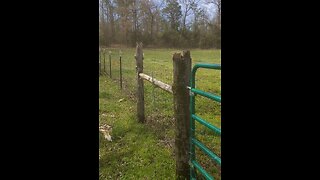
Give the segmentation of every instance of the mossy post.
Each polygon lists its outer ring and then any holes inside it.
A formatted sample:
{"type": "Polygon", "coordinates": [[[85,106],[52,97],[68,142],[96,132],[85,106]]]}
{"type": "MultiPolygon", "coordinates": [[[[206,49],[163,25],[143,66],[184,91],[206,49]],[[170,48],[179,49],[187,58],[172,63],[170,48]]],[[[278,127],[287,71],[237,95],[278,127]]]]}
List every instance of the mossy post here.
{"type": "Polygon", "coordinates": [[[144,60],[142,48],[142,43],[137,43],[136,50],[135,58],[136,60],[136,69],[137,87],[137,114],[138,120],[140,123],[144,123],[145,122],[144,103],[144,83],[142,78],[140,78],[139,74],[142,73],[143,73],[143,58],[144,60]]]}
{"type": "Polygon", "coordinates": [[[190,119],[190,113],[189,104],[190,102],[189,91],[186,86],[189,86],[189,82],[191,71],[191,64],[190,51],[183,51],[183,55],[181,57],[181,53],[175,53],[173,56],[173,87],[172,85],[174,104],[175,131],[175,147],[176,169],[176,179],[190,179],[189,160],[189,148],[190,141],[189,143],[190,119]]]}

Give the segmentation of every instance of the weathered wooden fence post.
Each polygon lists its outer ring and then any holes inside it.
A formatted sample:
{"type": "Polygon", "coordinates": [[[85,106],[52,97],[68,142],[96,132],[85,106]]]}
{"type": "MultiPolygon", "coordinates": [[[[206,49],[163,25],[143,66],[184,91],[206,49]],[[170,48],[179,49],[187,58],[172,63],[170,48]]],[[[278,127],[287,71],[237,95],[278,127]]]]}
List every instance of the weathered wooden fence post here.
{"type": "Polygon", "coordinates": [[[105,59],[106,51],[105,49],[103,52],[104,68],[104,73],[106,73],[105,59]]]}
{"type": "Polygon", "coordinates": [[[122,68],[121,55],[120,56],[120,60],[119,58],[120,64],[120,88],[122,91],[122,68]]]}
{"type": "Polygon", "coordinates": [[[111,67],[111,51],[109,51],[109,71],[110,75],[109,73],[110,78],[112,78],[111,67]]]}
{"type": "Polygon", "coordinates": [[[143,73],[143,58],[144,60],[142,48],[142,43],[137,43],[135,57],[136,61],[137,85],[137,113],[138,121],[142,123],[146,122],[145,121],[144,106],[144,83],[142,78],[140,78],[139,73],[143,73]]]}
{"type": "Polygon", "coordinates": [[[99,77],[101,74],[101,47],[99,50],[99,77]]]}
{"type": "Polygon", "coordinates": [[[176,179],[190,179],[189,160],[189,152],[190,146],[189,148],[190,141],[189,143],[190,113],[189,104],[190,100],[189,95],[189,91],[186,86],[189,86],[189,82],[191,71],[191,64],[190,51],[183,51],[183,56],[181,56],[181,53],[175,53],[173,56],[173,87],[172,85],[174,104],[175,130],[175,147],[176,169],[176,179]]]}

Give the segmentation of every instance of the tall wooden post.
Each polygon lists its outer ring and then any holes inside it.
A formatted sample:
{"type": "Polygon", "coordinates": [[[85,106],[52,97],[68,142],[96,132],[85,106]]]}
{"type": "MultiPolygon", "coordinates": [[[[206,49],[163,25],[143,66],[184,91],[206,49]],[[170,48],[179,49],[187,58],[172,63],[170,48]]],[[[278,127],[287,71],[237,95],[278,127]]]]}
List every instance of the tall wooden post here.
{"type": "Polygon", "coordinates": [[[101,47],[99,50],[99,77],[101,74],[101,47]]]}
{"type": "Polygon", "coordinates": [[[120,64],[120,88],[122,91],[122,68],[121,55],[120,56],[120,60],[119,58],[120,64]]]}
{"type": "Polygon", "coordinates": [[[110,75],[109,73],[110,78],[112,78],[111,65],[111,52],[109,52],[109,71],[110,75]]]}
{"type": "Polygon", "coordinates": [[[191,71],[191,64],[190,51],[183,51],[183,55],[181,57],[181,53],[175,53],[173,56],[173,87],[172,85],[174,104],[175,130],[175,147],[176,169],[176,179],[190,179],[189,160],[189,154],[190,144],[189,140],[190,128],[190,113],[189,104],[190,102],[189,91],[186,86],[189,86],[189,82],[191,71]]]}
{"type": "Polygon", "coordinates": [[[138,121],[142,123],[146,122],[145,121],[144,106],[144,84],[143,79],[139,77],[139,73],[143,73],[143,58],[144,60],[142,48],[142,43],[137,43],[136,50],[135,58],[136,60],[136,70],[137,76],[136,74],[137,82],[137,113],[138,121]]]}
{"type": "Polygon", "coordinates": [[[105,67],[106,69],[105,63],[105,59],[106,51],[104,49],[103,53],[103,57],[104,65],[104,73],[106,73],[105,67]]]}

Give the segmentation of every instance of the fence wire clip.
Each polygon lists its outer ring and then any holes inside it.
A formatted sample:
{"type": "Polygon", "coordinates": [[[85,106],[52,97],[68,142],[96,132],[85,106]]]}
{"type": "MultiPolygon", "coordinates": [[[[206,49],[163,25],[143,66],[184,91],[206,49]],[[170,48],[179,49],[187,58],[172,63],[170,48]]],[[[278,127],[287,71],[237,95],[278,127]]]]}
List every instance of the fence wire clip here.
{"type": "Polygon", "coordinates": [[[188,161],[190,168],[194,168],[193,162],[192,164],[190,160],[188,161]]]}
{"type": "Polygon", "coordinates": [[[188,91],[189,89],[189,94],[190,96],[194,96],[195,94],[191,91],[191,87],[187,86],[188,91]]]}

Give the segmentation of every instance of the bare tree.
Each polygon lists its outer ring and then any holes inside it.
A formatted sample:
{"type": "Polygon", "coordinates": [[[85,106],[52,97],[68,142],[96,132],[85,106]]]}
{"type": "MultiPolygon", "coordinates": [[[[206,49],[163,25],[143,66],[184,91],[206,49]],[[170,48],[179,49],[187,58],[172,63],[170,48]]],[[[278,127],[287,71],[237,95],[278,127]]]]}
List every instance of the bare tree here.
{"type": "Polygon", "coordinates": [[[99,41],[100,45],[107,46],[112,44],[129,45],[134,46],[136,41],[143,41],[145,45],[161,46],[166,47],[170,46],[173,47],[191,47],[202,48],[219,47],[212,44],[213,40],[218,42],[214,44],[219,44],[221,13],[221,0],[136,0],[99,0],[99,41]],[[216,11],[214,18],[209,20],[209,15],[206,11],[206,6],[200,6],[203,2],[212,5],[216,11]]]}
{"type": "Polygon", "coordinates": [[[182,14],[183,12],[182,19],[182,23],[183,29],[186,29],[186,20],[188,16],[192,14],[192,9],[196,9],[195,8],[200,1],[201,0],[179,0],[179,2],[182,6],[183,11],[182,14]]]}
{"type": "Polygon", "coordinates": [[[158,23],[156,20],[156,18],[160,16],[160,8],[163,4],[163,0],[162,2],[157,4],[152,0],[142,0],[141,3],[141,8],[144,13],[144,18],[148,25],[147,26],[145,29],[147,30],[150,36],[150,41],[153,42],[154,38],[154,31],[158,31],[153,27],[158,23]]]}
{"type": "Polygon", "coordinates": [[[207,3],[212,4],[216,7],[217,11],[216,13],[217,17],[217,21],[219,22],[217,22],[220,27],[221,23],[221,0],[207,0],[207,3]]]}
{"type": "Polygon", "coordinates": [[[108,15],[107,18],[106,18],[107,12],[107,8],[106,10],[105,5],[103,1],[100,1],[99,4],[99,34],[100,38],[101,38],[99,43],[102,45],[107,45],[110,43],[108,42],[106,37],[108,36],[109,32],[108,32],[106,19],[107,19],[108,19],[108,15]]]}
{"type": "Polygon", "coordinates": [[[111,32],[109,37],[111,42],[113,42],[115,33],[115,27],[114,23],[115,25],[114,19],[115,19],[114,15],[115,17],[114,10],[114,5],[112,0],[104,0],[105,4],[106,4],[107,16],[109,31],[111,32]]]}

